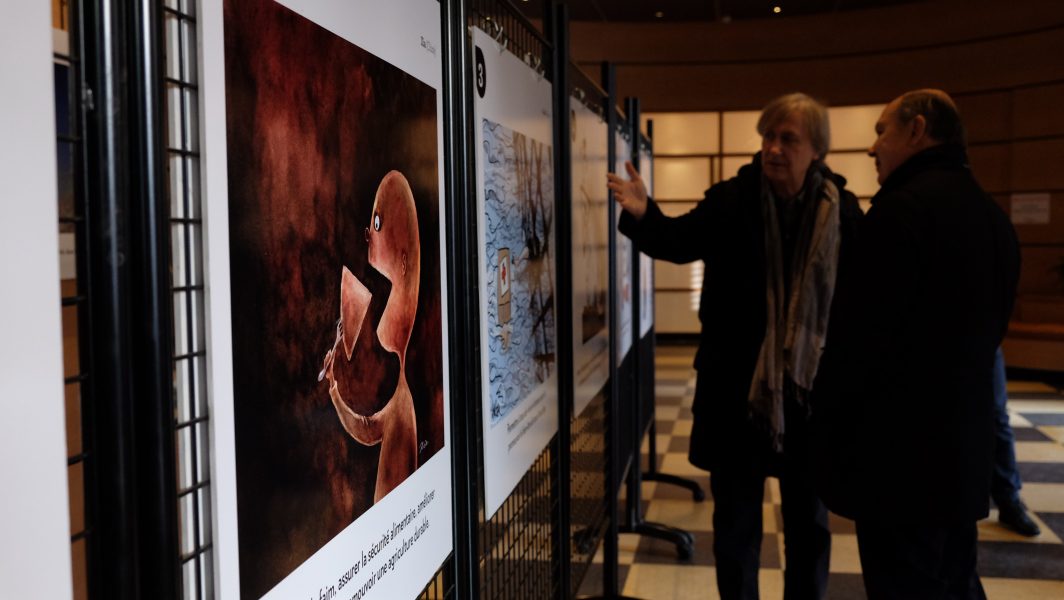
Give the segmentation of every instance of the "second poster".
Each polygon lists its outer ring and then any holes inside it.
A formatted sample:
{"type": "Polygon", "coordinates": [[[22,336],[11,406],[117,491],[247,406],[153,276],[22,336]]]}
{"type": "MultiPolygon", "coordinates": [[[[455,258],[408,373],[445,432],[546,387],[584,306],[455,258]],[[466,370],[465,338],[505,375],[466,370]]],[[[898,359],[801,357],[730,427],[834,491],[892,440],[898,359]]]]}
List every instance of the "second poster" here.
{"type": "Polygon", "coordinates": [[[556,282],[552,100],[551,82],[482,30],[474,29],[475,113],[481,322],[484,480],[486,518],[494,514],[552,438],[558,427],[557,383],[556,282]]]}

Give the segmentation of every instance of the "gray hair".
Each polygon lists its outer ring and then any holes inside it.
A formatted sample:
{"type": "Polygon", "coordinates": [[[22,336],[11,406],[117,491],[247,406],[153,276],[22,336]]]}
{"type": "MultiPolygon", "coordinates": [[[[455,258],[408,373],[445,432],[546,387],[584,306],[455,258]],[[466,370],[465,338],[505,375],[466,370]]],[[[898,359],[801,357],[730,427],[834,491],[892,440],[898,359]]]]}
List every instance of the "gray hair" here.
{"type": "Polygon", "coordinates": [[[757,133],[763,136],[768,129],[777,125],[792,115],[800,115],[805,128],[814,149],[822,161],[826,156],[830,147],[830,125],[827,110],[825,105],[803,93],[791,93],[776,98],[769,102],[763,109],[757,124],[757,133]]]}

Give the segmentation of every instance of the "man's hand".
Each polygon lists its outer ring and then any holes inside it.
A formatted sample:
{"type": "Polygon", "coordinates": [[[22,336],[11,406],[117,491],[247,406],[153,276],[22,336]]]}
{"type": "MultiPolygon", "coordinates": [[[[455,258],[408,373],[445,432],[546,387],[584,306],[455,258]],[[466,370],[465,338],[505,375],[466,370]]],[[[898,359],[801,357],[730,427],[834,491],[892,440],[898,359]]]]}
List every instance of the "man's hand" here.
{"type": "Polygon", "coordinates": [[[639,221],[647,211],[648,197],[645,185],[639,173],[630,161],[626,161],[625,166],[628,176],[627,180],[614,173],[608,173],[608,189],[614,193],[614,199],[620,204],[622,208],[630,213],[639,221]]]}

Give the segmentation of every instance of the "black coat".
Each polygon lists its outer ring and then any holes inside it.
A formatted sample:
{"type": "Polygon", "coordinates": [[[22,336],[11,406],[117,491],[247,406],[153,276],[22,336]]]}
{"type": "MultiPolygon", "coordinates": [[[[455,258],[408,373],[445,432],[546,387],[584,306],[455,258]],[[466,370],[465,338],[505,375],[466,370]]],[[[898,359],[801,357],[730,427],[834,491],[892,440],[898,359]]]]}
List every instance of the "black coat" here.
{"type": "MultiPolygon", "coordinates": [[[[704,261],[704,276],[698,316],[703,327],[694,366],[698,373],[698,388],[693,406],[694,418],[689,454],[692,464],[710,471],[728,463],[742,465],[767,458],[770,447],[768,437],[755,432],[750,422],[748,395],[766,328],[766,290],[764,224],[761,206],[761,168],[759,154],[733,178],[715,185],[706,191],[704,199],[687,214],[674,218],[666,217],[652,200],[644,217],[638,221],[624,211],[618,229],[633,240],[639,250],[654,258],[676,263],[704,261]]],[[[838,279],[846,277],[850,267],[847,260],[861,213],[855,196],[845,189],[845,178],[826,171],[840,190],[841,247],[838,279]]]]}
{"type": "Polygon", "coordinates": [[[1011,313],[1019,272],[1019,251],[1015,233],[1006,215],[973,179],[962,147],[944,144],[915,155],[887,178],[861,225],[858,246],[859,274],[838,299],[834,339],[830,337],[814,389],[813,413],[820,495],[833,511],[853,518],[943,525],[977,520],[987,515],[993,447],[991,367],[1011,313]]]}

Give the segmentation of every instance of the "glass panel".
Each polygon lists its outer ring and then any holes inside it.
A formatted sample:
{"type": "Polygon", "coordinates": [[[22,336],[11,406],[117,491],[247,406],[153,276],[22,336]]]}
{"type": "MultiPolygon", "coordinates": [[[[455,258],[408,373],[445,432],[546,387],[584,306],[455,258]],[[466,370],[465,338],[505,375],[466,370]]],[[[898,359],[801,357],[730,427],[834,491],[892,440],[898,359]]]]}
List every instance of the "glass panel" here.
{"type": "Polygon", "coordinates": [[[660,199],[675,199],[686,200],[701,199],[710,185],[711,180],[710,161],[709,157],[699,158],[672,158],[659,156],[655,158],[653,180],[655,184],[656,197],[660,199]]]}
{"type": "Polygon", "coordinates": [[[723,157],[721,165],[721,180],[723,181],[736,176],[741,167],[751,162],[751,156],[744,156],[742,157],[723,157]]]}
{"type": "Polygon", "coordinates": [[[830,146],[832,150],[844,151],[849,150],[864,150],[871,146],[876,137],[874,127],[885,105],[864,105],[862,106],[836,107],[828,108],[832,137],[830,146]]]}
{"type": "Polygon", "coordinates": [[[697,309],[693,309],[691,305],[691,292],[662,292],[655,293],[655,330],[660,333],[698,333],[701,328],[698,320],[697,309]]]}
{"type": "Polygon", "coordinates": [[[676,264],[665,261],[655,261],[655,288],[661,290],[667,289],[676,290],[688,290],[692,289],[693,280],[691,270],[691,264],[676,264]]]}
{"type": "Polygon", "coordinates": [[[874,195],[879,188],[874,160],[863,152],[849,152],[847,153],[829,153],[826,163],[832,170],[844,176],[847,180],[847,188],[856,195],[866,197],[874,195]]]}
{"type": "Polygon", "coordinates": [[[746,153],[753,154],[760,150],[761,144],[761,138],[755,129],[761,111],[739,111],[737,112],[725,112],[723,116],[723,153],[727,154],[746,153]]]}
{"type": "Polygon", "coordinates": [[[646,131],[648,120],[653,120],[654,133],[654,150],[656,155],[679,154],[713,154],[719,152],[720,142],[720,129],[719,112],[690,112],[688,113],[645,113],[642,117],[642,130],[646,131]]]}
{"type": "Polygon", "coordinates": [[[698,202],[673,202],[660,202],[659,207],[664,214],[671,217],[679,216],[688,212],[696,206],[698,202]]]}

